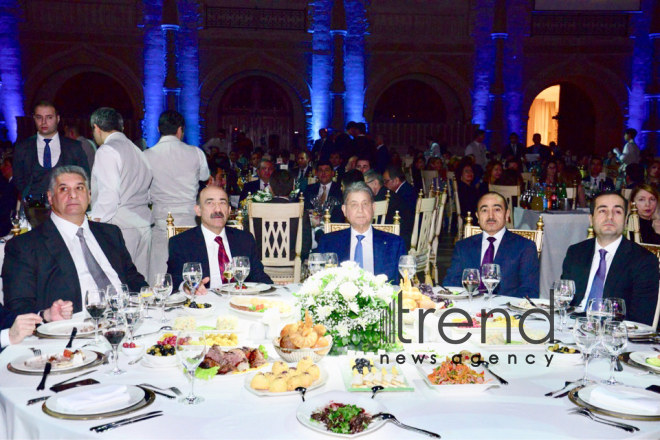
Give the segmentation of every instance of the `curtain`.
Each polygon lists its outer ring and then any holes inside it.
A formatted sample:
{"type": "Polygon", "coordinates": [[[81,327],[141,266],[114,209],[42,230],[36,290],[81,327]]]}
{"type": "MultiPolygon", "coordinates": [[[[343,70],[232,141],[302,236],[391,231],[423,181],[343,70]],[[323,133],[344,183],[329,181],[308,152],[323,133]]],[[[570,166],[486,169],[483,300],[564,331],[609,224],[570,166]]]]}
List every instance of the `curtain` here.
{"type": "Polygon", "coordinates": [[[551,118],[557,114],[556,102],[552,101],[548,101],[541,99],[535,99],[530,109],[529,116],[529,120],[527,134],[527,146],[534,144],[532,138],[535,133],[540,133],[542,138],[541,143],[547,146],[551,140],[557,142],[557,121],[551,118]]]}

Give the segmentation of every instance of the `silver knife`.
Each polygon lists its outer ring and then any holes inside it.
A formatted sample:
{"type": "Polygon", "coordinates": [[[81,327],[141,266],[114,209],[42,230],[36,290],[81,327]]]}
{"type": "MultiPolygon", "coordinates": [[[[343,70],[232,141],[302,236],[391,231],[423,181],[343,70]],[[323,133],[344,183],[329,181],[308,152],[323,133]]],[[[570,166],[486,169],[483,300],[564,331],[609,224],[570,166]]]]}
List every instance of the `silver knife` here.
{"type": "Polygon", "coordinates": [[[92,373],[98,371],[96,370],[92,370],[79,375],[78,375],[61,382],[54,385],[49,388],[52,390],[52,388],[57,386],[62,385],[73,380],[78,378],[92,373]]]}
{"type": "Polygon", "coordinates": [[[158,414],[158,415],[162,415],[163,411],[159,410],[160,411],[155,411],[143,414],[109,423],[97,426],[90,428],[91,431],[96,431],[100,429],[108,429],[110,426],[128,422],[134,421],[141,418],[158,414]]]}
{"type": "Polygon", "coordinates": [[[52,396],[45,396],[43,397],[37,398],[29,400],[28,399],[27,405],[29,406],[35,404],[39,402],[44,401],[50,398],[52,396]]]}
{"type": "Polygon", "coordinates": [[[162,414],[156,414],[140,418],[133,420],[115,424],[106,428],[101,428],[94,431],[98,433],[99,433],[119,427],[146,420],[157,417],[163,416],[164,414],[160,413],[162,414]]]}

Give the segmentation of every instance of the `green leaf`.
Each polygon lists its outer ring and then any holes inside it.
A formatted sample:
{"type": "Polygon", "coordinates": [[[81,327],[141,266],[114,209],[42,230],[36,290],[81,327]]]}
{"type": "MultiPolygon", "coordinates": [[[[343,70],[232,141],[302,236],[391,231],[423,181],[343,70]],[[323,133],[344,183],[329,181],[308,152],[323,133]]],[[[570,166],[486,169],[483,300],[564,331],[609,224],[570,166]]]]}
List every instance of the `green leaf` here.
{"type": "Polygon", "coordinates": [[[343,345],[345,346],[349,344],[350,342],[350,338],[347,336],[341,338],[342,344],[343,345]]]}
{"type": "Polygon", "coordinates": [[[259,352],[260,350],[265,360],[266,359],[267,361],[268,357],[268,353],[264,345],[260,345],[258,348],[259,352]]]}
{"type": "MultiPolygon", "coordinates": [[[[206,381],[213,379],[217,374],[219,370],[219,367],[214,367],[207,369],[202,368],[198,367],[195,372],[195,377],[201,380],[205,380],[206,381]]],[[[184,374],[186,371],[184,367],[184,369],[184,374]]]]}

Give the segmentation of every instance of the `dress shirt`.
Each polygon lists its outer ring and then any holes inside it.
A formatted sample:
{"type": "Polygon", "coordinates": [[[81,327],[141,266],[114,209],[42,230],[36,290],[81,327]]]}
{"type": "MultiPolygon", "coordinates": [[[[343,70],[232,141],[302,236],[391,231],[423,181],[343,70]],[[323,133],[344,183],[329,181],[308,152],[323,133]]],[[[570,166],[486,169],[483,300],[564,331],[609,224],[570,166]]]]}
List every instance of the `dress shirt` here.
{"type": "MultiPolygon", "coordinates": [[[[218,257],[219,244],[214,239],[218,236],[203,225],[201,227],[206,245],[209,260],[210,280],[210,288],[218,288],[223,284],[220,269],[218,257]]],[[[223,245],[229,261],[231,261],[232,257],[225,229],[223,229],[219,235],[223,241],[223,245]]]]}
{"type": "Polygon", "coordinates": [[[327,201],[330,196],[330,191],[332,184],[332,182],[330,182],[326,184],[320,184],[319,186],[319,190],[317,196],[319,199],[323,193],[324,186],[326,189],[326,199],[327,201]]]}
{"type": "Polygon", "coordinates": [[[633,163],[638,163],[640,158],[640,152],[638,147],[633,140],[627,142],[623,149],[621,153],[617,147],[613,150],[619,160],[625,165],[633,163]]]}
{"type": "Polygon", "coordinates": [[[589,279],[583,299],[576,311],[577,312],[581,312],[585,310],[586,305],[594,278],[598,269],[600,262],[600,250],[604,248],[607,252],[605,257],[606,263],[606,271],[604,283],[605,283],[614,256],[622,240],[622,236],[615,241],[605,247],[602,247],[596,238],[595,243],[595,250],[590,271],[589,279]]]}
{"type": "Polygon", "coordinates": [[[591,174],[589,177],[589,182],[592,187],[595,186],[596,186],[600,183],[598,182],[604,182],[606,181],[606,177],[605,173],[600,173],[597,177],[593,177],[591,174]]]}
{"type": "MultiPolygon", "coordinates": [[[[49,145],[51,156],[51,166],[55,167],[59,159],[61,153],[61,149],[59,137],[59,133],[55,133],[55,135],[51,139],[49,145]]],[[[44,138],[41,134],[37,134],[37,148],[39,164],[43,167],[43,158],[46,144],[44,138]]]]}
{"type": "Polygon", "coordinates": [[[373,231],[370,225],[369,228],[365,233],[358,233],[355,229],[351,227],[350,257],[351,261],[355,261],[355,249],[358,242],[357,235],[363,235],[362,243],[363,255],[363,269],[368,272],[374,274],[374,266],[373,243],[373,231]]]}
{"type": "Polygon", "coordinates": [[[84,303],[86,292],[93,289],[105,289],[106,286],[97,286],[86,264],[79,237],[76,234],[79,228],[83,228],[85,241],[89,249],[101,268],[113,285],[117,285],[122,284],[116,272],[112,267],[89,227],[87,218],[85,218],[81,226],[76,225],[52,213],[50,217],[58,230],[64,241],[74,262],[78,276],[82,298],[82,305],[84,303]]]}
{"type": "Polygon", "coordinates": [[[9,329],[3,329],[0,333],[0,350],[12,344],[11,343],[9,336],[9,329]]]}
{"type": "Polygon", "coordinates": [[[493,237],[497,240],[493,241],[494,247],[493,262],[496,255],[500,244],[505,233],[507,229],[505,227],[492,236],[487,233],[483,232],[482,235],[481,256],[480,261],[483,261],[484,256],[490,244],[488,240],[489,237],[493,237]]]}
{"type": "Polygon", "coordinates": [[[485,170],[487,162],[486,151],[486,147],[484,144],[480,143],[475,140],[466,147],[465,152],[465,156],[470,155],[470,154],[474,155],[476,164],[481,166],[485,170]]]}
{"type": "Polygon", "coordinates": [[[302,169],[301,168],[297,177],[299,180],[303,178],[306,174],[309,167],[309,165],[302,169]]]}

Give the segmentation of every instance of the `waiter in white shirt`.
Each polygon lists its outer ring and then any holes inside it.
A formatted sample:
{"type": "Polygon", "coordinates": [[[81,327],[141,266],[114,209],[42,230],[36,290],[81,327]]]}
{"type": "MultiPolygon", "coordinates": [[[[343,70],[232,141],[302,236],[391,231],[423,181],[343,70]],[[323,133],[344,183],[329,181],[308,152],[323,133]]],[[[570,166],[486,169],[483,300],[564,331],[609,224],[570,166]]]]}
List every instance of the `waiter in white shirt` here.
{"type": "Polygon", "coordinates": [[[151,252],[149,270],[149,280],[153,280],[157,273],[166,273],[167,269],[168,245],[166,224],[168,213],[172,214],[175,224],[181,226],[195,226],[195,201],[199,187],[199,182],[208,180],[210,176],[207,160],[201,149],[182,142],[185,128],[185,120],[181,114],[173,110],[167,110],[160,115],[158,127],[161,137],[158,143],[144,152],[153,173],[153,180],[150,190],[154,223],[152,230],[151,252]]]}
{"type": "Polygon", "coordinates": [[[117,225],[121,230],[128,250],[137,269],[144,277],[149,274],[149,256],[151,244],[151,230],[152,218],[149,206],[149,189],[153,176],[149,163],[140,149],[123,134],[123,120],[120,114],[113,109],[105,107],[97,110],[91,115],[91,124],[93,128],[95,141],[100,146],[95,157],[95,163],[92,173],[92,219],[117,225]]]}
{"type": "Polygon", "coordinates": [[[637,134],[636,130],[632,128],[628,128],[624,133],[624,139],[626,142],[622,152],[617,148],[613,149],[613,151],[616,155],[618,159],[622,164],[623,171],[627,165],[633,163],[638,163],[640,159],[640,151],[638,147],[635,142],[635,138],[637,134]]]}

